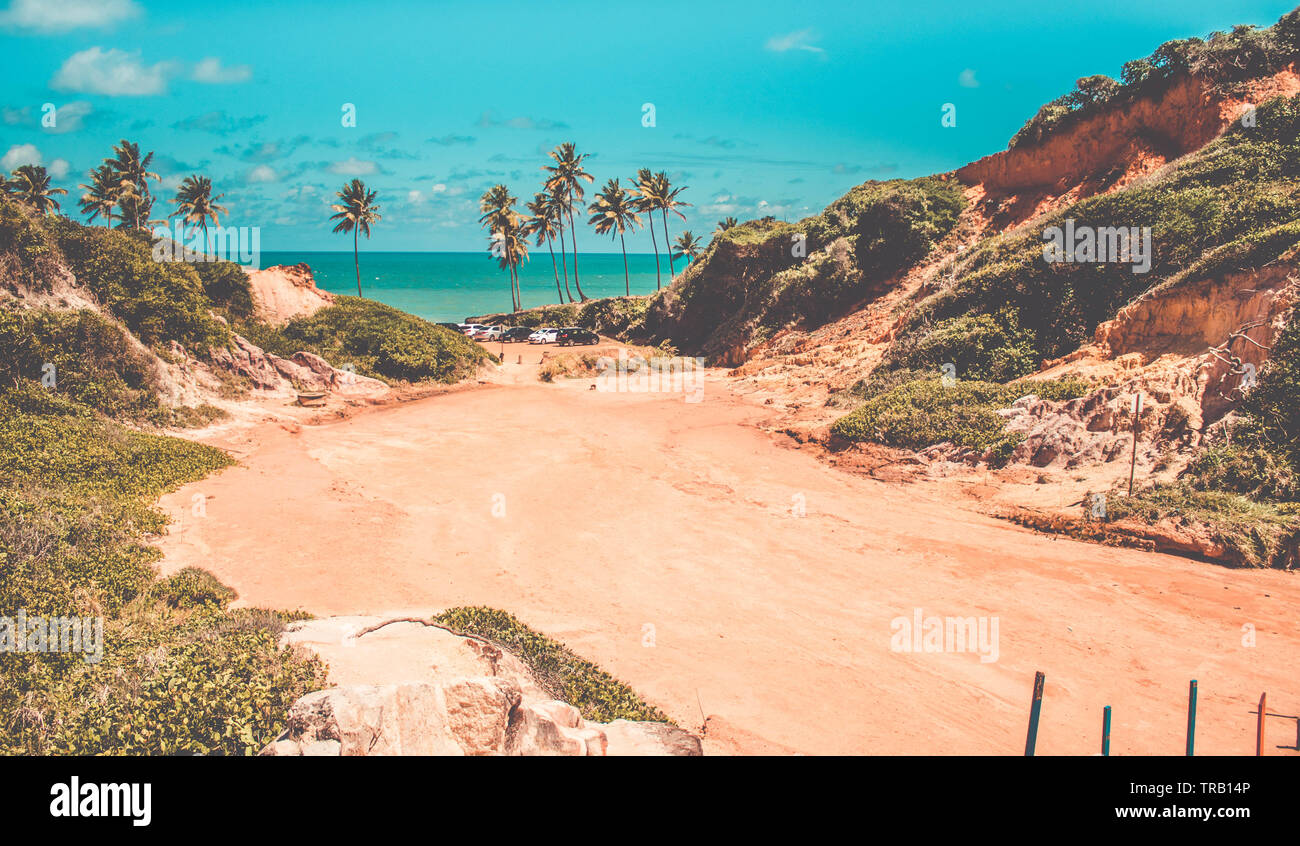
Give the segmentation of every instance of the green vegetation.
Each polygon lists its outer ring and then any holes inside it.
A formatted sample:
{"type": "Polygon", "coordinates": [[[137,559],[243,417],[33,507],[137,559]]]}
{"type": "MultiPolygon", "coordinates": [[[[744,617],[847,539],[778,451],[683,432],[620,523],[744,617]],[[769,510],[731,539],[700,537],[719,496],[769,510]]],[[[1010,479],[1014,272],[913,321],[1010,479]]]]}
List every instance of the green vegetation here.
{"type": "Polygon", "coordinates": [[[869,384],[858,389],[867,399],[861,407],[835,422],[831,434],[849,441],[873,441],[900,448],[919,449],[945,442],[979,452],[984,460],[994,465],[1005,463],[1024,436],[1018,433],[1007,432],[1003,418],[995,412],[1011,405],[1016,399],[1033,394],[1051,400],[1069,399],[1085,395],[1089,386],[1085,383],[1065,380],[1024,382],[1005,385],[978,381],[957,381],[947,386],[937,377],[920,377],[872,388],[869,384]]]}
{"type": "Polygon", "coordinates": [[[1177,79],[1190,75],[1197,77],[1224,91],[1231,92],[1236,84],[1284,70],[1300,57],[1300,9],[1283,16],[1274,26],[1262,29],[1245,25],[1234,26],[1230,32],[1214,32],[1207,39],[1193,38],[1165,42],[1147,58],[1124,63],[1120,82],[1101,74],[1078,79],[1075,90],[1045,105],[1009,142],[1011,148],[1039,143],[1051,134],[1091,114],[1161,91],[1177,79]]]}
{"type": "Polygon", "coordinates": [[[958,363],[960,373],[1002,379],[1031,374],[1041,361],[1065,355],[1090,338],[1098,324],[1113,317],[1121,307],[1154,288],[1174,286],[1212,273],[1260,267],[1296,251],[1300,236],[1300,98],[1276,98],[1258,107],[1256,127],[1233,126],[1228,132],[1157,179],[1073,204],[1043,222],[1043,227],[1060,226],[1069,218],[1079,227],[1151,226],[1154,255],[1149,273],[1134,273],[1128,262],[1050,263],[1043,259],[1042,227],[985,239],[958,268],[952,285],[923,302],[909,319],[886,361],[887,368],[936,368],[945,362],[958,363]]]}
{"type": "Polygon", "coordinates": [[[715,357],[739,345],[751,345],[784,328],[800,325],[817,326],[856,303],[889,278],[926,255],[954,226],[965,204],[958,183],[934,178],[864,183],[827,207],[822,214],[794,223],[781,223],[769,218],[743,223],[721,231],[667,293],[651,300],[643,334],[654,340],[667,340],[684,349],[697,349],[715,357]]]}
{"type": "Polygon", "coordinates": [[[1206,531],[1213,540],[1226,548],[1230,562],[1241,566],[1294,568],[1300,562],[1297,558],[1300,547],[1300,503],[1281,504],[1256,501],[1236,493],[1197,490],[1185,484],[1159,486],[1136,492],[1132,497],[1116,493],[1107,498],[1107,520],[1135,519],[1150,524],[1168,520],[1182,526],[1206,531]]]}
{"type": "Polygon", "coordinates": [[[160,494],[231,463],[223,452],[191,442],[130,430],[69,399],[28,380],[0,386],[0,595],[6,599],[5,615],[103,616],[103,661],[95,664],[74,653],[0,653],[0,754],[165,754],[181,751],[250,754],[279,733],[289,702],[324,683],[321,665],[277,646],[272,613],[222,610],[233,594],[209,575],[187,570],[159,583],[154,568],[159,552],[142,541],[164,528],[166,516],[150,505],[160,494]]]}
{"type": "Polygon", "coordinates": [[[536,307],[510,314],[483,316],[471,318],[471,322],[476,322],[535,328],[546,326],[561,328],[572,326],[590,329],[600,334],[621,337],[638,332],[649,306],[650,298],[645,296],[590,299],[583,303],[536,307]]]}
{"type": "Polygon", "coordinates": [[[474,635],[488,640],[519,658],[530,668],[542,686],[553,696],[578,708],[585,719],[604,723],[618,719],[672,723],[666,715],[647,703],[630,688],[590,662],[579,657],[563,645],[532,629],[507,612],[484,607],[457,607],[434,616],[433,621],[464,635],[474,635]]]}
{"type": "Polygon", "coordinates": [[[253,343],[269,352],[288,357],[299,350],[314,353],[338,366],[352,364],[358,374],[383,380],[456,382],[473,374],[483,362],[496,359],[479,345],[453,331],[377,302],[351,297],[339,297],[335,304],[279,328],[258,324],[240,324],[237,330],[253,343]]]}

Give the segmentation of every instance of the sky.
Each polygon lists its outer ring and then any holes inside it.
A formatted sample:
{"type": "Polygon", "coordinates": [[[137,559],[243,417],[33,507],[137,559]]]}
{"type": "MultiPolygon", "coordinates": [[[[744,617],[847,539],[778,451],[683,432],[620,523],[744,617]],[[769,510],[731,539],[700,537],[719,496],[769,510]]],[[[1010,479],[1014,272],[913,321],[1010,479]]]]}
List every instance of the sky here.
{"type": "MultiPolygon", "coordinates": [[[[1040,105],[1070,90],[1078,77],[1099,73],[1118,77],[1122,62],[1147,55],[1161,43],[1245,23],[1269,25],[1295,5],[1290,2],[1188,0],[1074,4],[1031,2],[653,2],[249,2],[193,4],[139,0],[14,0],[0,15],[0,165],[43,164],[70,196],[58,199],[73,217],[86,175],[123,137],[155,152],[156,194],[168,201],[185,175],[207,174],[229,210],[225,226],[260,226],[262,250],[350,250],[349,236],[331,234],[329,204],[342,184],[356,176],[378,191],[382,215],[367,250],[482,250],[487,242],[478,222],[477,198],[489,185],[504,181],[523,202],[540,189],[548,151],[563,141],[575,141],[599,187],[609,178],[627,179],[641,167],[667,171],[691,207],[671,226],[708,237],[721,217],[800,219],[866,180],[916,177],[946,171],[1000,150],[1040,105]],[[941,125],[945,103],[955,107],[956,126],[941,125]],[[343,125],[347,103],[355,110],[355,126],[343,125]],[[53,105],[54,126],[42,122],[53,105]]],[[[588,231],[579,237],[582,250],[618,251],[618,242],[588,231]]],[[[628,240],[629,251],[651,251],[644,230],[628,240]]]]}

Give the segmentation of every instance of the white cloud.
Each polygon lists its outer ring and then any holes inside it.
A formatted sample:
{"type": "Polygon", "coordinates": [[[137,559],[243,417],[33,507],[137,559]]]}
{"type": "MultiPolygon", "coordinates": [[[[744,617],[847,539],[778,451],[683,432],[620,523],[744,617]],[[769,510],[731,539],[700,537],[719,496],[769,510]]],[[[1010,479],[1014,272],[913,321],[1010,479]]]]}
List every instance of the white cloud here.
{"type": "Polygon", "coordinates": [[[330,164],[326,170],[331,173],[348,176],[356,176],[371,175],[379,172],[378,166],[375,162],[352,157],[346,160],[330,164]]]}
{"type": "Polygon", "coordinates": [[[249,80],[253,74],[250,65],[223,66],[220,59],[213,57],[207,57],[196,64],[190,78],[198,82],[212,84],[222,84],[243,82],[249,80]]]}
{"type": "Polygon", "coordinates": [[[56,158],[50,164],[48,168],[48,173],[53,179],[60,180],[66,177],[70,170],[70,164],[67,160],[60,158],[56,158]]]}
{"type": "Polygon", "coordinates": [[[422,192],[418,190],[410,190],[407,195],[407,201],[411,204],[419,204],[423,202],[424,198],[422,192]]]}
{"type": "Polygon", "coordinates": [[[97,46],[76,53],[64,62],[50,83],[52,88],[113,96],[142,96],[165,93],[169,75],[174,71],[174,64],[162,62],[147,66],[139,61],[139,52],[131,53],[115,48],[104,50],[97,46]]]}
{"type": "Polygon", "coordinates": [[[959,76],[959,86],[967,88],[978,88],[980,84],[976,78],[976,72],[972,69],[968,68],[963,70],[959,76]]]}
{"type": "Polygon", "coordinates": [[[88,27],[103,27],[138,16],[141,8],[132,0],[13,0],[9,8],[0,13],[0,26],[32,30],[44,33],[59,32],[88,27]]]}
{"type": "Polygon", "coordinates": [[[447,191],[447,186],[442,183],[437,183],[432,186],[432,193],[437,194],[443,193],[447,191]]]}
{"type": "Polygon", "coordinates": [[[766,49],[776,52],[786,52],[792,50],[800,50],[825,55],[825,50],[810,43],[814,37],[812,29],[805,29],[778,36],[774,36],[767,41],[765,45],[766,49]]]}
{"type": "Polygon", "coordinates": [[[245,181],[249,183],[267,183],[279,181],[280,177],[274,169],[268,165],[258,165],[250,170],[245,176],[245,181]]]}
{"type": "Polygon", "coordinates": [[[26,164],[39,165],[43,163],[42,153],[31,143],[12,146],[0,160],[0,169],[7,173],[19,166],[26,164]]]}

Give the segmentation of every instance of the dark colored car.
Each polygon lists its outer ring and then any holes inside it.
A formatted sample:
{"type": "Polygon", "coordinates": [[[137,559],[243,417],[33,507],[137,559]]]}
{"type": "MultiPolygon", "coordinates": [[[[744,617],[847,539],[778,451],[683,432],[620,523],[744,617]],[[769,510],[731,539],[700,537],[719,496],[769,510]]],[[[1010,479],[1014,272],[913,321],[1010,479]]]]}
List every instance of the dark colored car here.
{"type": "Polygon", "coordinates": [[[437,325],[449,329],[456,332],[461,332],[461,325],[457,323],[447,322],[440,322],[435,325],[437,325]]]}
{"type": "Polygon", "coordinates": [[[587,344],[587,345],[599,343],[600,339],[597,333],[582,328],[570,327],[560,329],[556,337],[556,346],[587,344]]]}
{"type": "Polygon", "coordinates": [[[527,342],[530,336],[534,330],[529,327],[511,327],[504,332],[503,336],[503,340],[507,342],[527,342]]]}

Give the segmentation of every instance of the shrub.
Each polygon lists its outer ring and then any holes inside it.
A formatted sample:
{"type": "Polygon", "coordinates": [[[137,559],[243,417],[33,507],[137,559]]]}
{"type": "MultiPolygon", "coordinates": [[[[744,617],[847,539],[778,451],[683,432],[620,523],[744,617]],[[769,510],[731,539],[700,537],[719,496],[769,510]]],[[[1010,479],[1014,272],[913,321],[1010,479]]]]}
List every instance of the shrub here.
{"type": "Polygon", "coordinates": [[[223,584],[211,572],[195,567],[186,567],[156,584],[156,596],[171,607],[180,608],[191,608],[207,606],[223,609],[238,597],[236,591],[223,584]]]}
{"type": "Polygon", "coordinates": [[[507,612],[483,607],[456,607],[436,615],[432,620],[464,635],[474,635],[489,640],[522,660],[551,695],[578,708],[586,720],[609,722],[616,719],[641,720],[672,723],[667,716],[643,700],[629,687],[590,662],[579,657],[563,645],[532,629],[507,612]]]}
{"type": "Polygon", "coordinates": [[[298,351],[312,352],[337,365],[352,364],[358,374],[386,380],[455,382],[474,374],[484,362],[496,359],[482,347],[454,331],[374,301],[340,296],[334,305],[323,308],[312,315],[296,319],[279,329],[257,324],[241,324],[238,330],[253,343],[268,351],[287,357],[298,351]]]}

